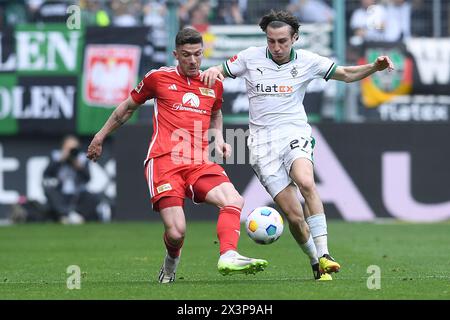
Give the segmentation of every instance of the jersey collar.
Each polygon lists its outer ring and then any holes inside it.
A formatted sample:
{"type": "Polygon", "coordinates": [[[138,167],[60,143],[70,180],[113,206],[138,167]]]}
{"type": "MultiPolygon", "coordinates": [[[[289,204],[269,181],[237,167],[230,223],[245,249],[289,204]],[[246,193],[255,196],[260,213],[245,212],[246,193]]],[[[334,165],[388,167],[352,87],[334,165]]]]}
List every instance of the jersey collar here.
{"type": "Polygon", "coordinates": [[[196,76],[192,77],[190,77],[182,73],[181,69],[179,65],[176,66],[176,71],[179,76],[185,79],[198,79],[200,76],[201,70],[199,70],[199,72],[196,76]]]}
{"type": "Polygon", "coordinates": [[[290,56],[290,60],[284,63],[281,64],[277,63],[274,59],[267,46],[266,51],[266,58],[270,59],[275,63],[280,66],[288,63],[292,61],[297,58],[297,54],[293,48],[291,48],[290,56]]]}

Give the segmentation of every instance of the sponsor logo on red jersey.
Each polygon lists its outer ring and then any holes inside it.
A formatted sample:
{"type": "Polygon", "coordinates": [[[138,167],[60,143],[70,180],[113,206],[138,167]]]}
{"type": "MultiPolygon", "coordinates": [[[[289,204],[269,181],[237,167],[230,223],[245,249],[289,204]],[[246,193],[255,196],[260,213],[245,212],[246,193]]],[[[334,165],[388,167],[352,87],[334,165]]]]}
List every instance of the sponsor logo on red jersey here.
{"type": "Polygon", "coordinates": [[[184,106],[188,106],[198,108],[200,104],[200,102],[199,98],[196,94],[189,92],[183,95],[182,101],[184,106]]]}
{"type": "Polygon", "coordinates": [[[199,97],[195,94],[190,92],[183,94],[182,100],[182,104],[177,103],[172,106],[173,110],[182,111],[188,111],[197,113],[206,114],[207,112],[206,110],[198,109],[200,105],[200,101],[199,97]]]}

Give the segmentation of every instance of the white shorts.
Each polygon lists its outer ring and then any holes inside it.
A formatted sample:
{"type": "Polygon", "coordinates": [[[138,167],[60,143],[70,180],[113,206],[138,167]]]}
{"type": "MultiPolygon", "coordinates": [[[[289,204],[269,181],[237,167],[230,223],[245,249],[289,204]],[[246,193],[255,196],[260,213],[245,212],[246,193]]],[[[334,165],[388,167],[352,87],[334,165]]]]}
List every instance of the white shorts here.
{"type": "Polygon", "coordinates": [[[248,145],[250,153],[250,163],[255,173],[260,181],[272,198],[275,198],[275,196],[293,182],[289,175],[293,162],[299,158],[305,158],[313,162],[313,152],[315,141],[311,135],[300,133],[294,133],[287,138],[272,141],[262,144],[257,144],[250,136],[248,140],[248,145]]]}

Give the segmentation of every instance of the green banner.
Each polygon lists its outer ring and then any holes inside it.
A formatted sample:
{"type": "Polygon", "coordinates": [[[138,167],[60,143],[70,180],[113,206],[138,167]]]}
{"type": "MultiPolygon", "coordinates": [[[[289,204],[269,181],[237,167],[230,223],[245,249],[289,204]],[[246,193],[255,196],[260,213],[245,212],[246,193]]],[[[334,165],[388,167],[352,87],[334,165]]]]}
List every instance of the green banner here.
{"type": "Polygon", "coordinates": [[[83,29],[77,30],[70,30],[63,24],[40,24],[36,25],[18,25],[15,30],[16,48],[16,69],[18,75],[33,75],[37,76],[42,75],[75,75],[79,74],[85,33],[83,29]]]}
{"type": "Polygon", "coordinates": [[[15,96],[13,92],[16,84],[16,76],[12,74],[0,74],[0,102],[1,100],[0,109],[0,135],[12,135],[18,133],[18,125],[16,120],[14,117],[14,104],[15,106],[14,96],[15,96]]]}
{"type": "MultiPolygon", "coordinates": [[[[90,135],[96,133],[102,126],[115,108],[124,101],[140,79],[152,66],[147,60],[143,66],[143,48],[149,44],[149,28],[144,27],[128,28],[101,28],[93,27],[71,30],[64,24],[41,24],[34,25],[24,24],[11,29],[0,31],[0,135],[10,135],[23,133],[52,134],[76,133],[82,135],[90,135]]],[[[137,119],[137,114],[128,121],[132,123],[137,119]]]]}

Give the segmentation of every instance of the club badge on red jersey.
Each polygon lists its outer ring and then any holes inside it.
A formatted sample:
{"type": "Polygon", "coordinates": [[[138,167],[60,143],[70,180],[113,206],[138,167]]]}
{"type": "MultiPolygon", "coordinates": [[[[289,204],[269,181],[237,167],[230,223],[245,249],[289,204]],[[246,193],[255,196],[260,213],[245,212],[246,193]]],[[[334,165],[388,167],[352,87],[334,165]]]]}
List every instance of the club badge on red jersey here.
{"type": "Polygon", "coordinates": [[[215,98],[215,93],[213,89],[207,88],[199,87],[199,89],[202,95],[207,96],[209,96],[215,98]]]}

